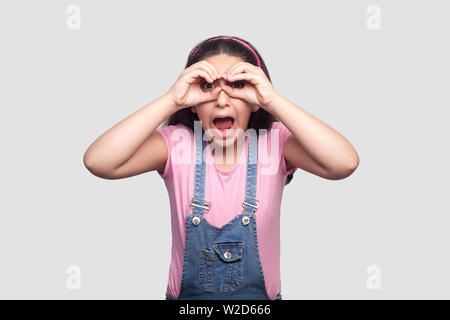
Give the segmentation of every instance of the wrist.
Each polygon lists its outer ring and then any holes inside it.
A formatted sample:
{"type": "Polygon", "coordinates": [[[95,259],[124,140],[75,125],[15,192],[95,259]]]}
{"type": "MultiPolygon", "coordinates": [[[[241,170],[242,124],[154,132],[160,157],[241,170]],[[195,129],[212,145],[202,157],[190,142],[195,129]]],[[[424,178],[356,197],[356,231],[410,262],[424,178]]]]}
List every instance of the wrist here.
{"type": "Polygon", "coordinates": [[[276,114],[277,108],[276,106],[280,105],[281,101],[282,101],[283,97],[276,92],[275,92],[270,102],[262,108],[264,109],[276,117],[277,116],[276,114]]]}
{"type": "Polygon", "coordinates": [[[159,99],[167,108],[171,113],[172,114],[179,110],[178,109],[176,104],[172,98],[168,93],[163,94],[159,99]]]}

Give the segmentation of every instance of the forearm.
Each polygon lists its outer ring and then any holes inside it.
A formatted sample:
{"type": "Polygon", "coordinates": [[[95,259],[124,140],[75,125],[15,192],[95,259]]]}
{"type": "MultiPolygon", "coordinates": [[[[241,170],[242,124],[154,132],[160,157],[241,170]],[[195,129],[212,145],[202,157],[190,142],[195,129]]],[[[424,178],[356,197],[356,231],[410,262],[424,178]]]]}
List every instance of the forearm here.
{"type": "Polygon", "coordinates": [[[272,104],[272,106],[268,107],[268,111],[276,117],[290,130],[297,141],[314,160],[325,169],[338,172],[343,168],[358,166],[359,158],[356,151],[347,139],[334,129],[322,121],[315,117],[280,95],[277,95],[272,104]]]}
{"type": "Polygon", "coordinates": [[[121,165],[129,159],[138,149],[156,128],[167,118],[176,111],[176,107],[165,94],[135,112],[115,125],[95,140],[86,151],[84,157],[84,164],[91,167],[95,166],[100,167],[104,170],[113,170],[121,165]]]}

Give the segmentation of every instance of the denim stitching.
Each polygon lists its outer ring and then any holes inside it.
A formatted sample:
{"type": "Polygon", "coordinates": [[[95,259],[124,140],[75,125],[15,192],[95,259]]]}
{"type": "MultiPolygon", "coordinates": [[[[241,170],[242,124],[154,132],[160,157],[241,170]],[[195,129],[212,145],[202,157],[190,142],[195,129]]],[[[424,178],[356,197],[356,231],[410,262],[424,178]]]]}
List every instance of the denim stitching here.
{"type": "Polygon", "coordinates": [[[267,289],[265,285],[265,279],[259,254],[259,249],[257,237],[256,222],[256,216],[255,214],[254,219],[251,219],[252,229],[253,227],[254,233],[254,238],[255,250],[257,258],[258,264],[258,268],[259,268],[262,279],[262,285],[264,289],[264,293],[268,300],[269,299],[270,301],[270,297],[268,295],[267,289]]]}
{"type": "Polygon", "coordinates": [[[183,287],[184,289],[185,273],[186,271],[184,265],[186,264],[184,263],[187,259],[187,253],[189,249],[188,242],[189,244],[189,241],[190,227],[188,222],[190,218],[190,215],[188,214],[185,219],[185,225],[186,229],[185,242],[184,255],[183,260],[182,275],[180,287],[180,294],[183,287]]]}
{"type": "MultiPolygon", "coordinates": [[[[246,268],[249,268],[251,278],[256,277],[256,282],[251,282],[259,292],[255,295],[264,299],[269,299],[265,285],[264,274],[259,254],[256,225],[255,209],[245,205],[243,212],[236,215],[231,221],[219,228],[212,225],[203,217],[204,210],[194,206],[193,214],[188,216],[185,221],[186,225],[186,238],[180,294],[181,299],[192,297],[191,294],[197,294],[195,290],[201,290],[215,294],[211,296],[218,297],[220,292],[231,292],[244,281],[244,258],[246,268]],[[231,232],[237,235],[243,235],[242,241],[249,244],[251,257],[241,246],[237,247],[233,246],[233,255],[234,259],[222,260],[223,250],[227,246],[214,246],[221,249],[217,252],[208,250],[220,232],[225,232],[232,227],[231,232]],[[235,225],[244,216],[250,217],[250,223],[246,225],[235,225]],[[190,223],[194,215],[199,216],[201,220],[199,225],[195,226],[190,223]],[[194,271],[198,272],[198,284],[191,283],[196,277],[194,271]],[[200,240],[201,246],[195,241],[200,240]],[[243,228],[253,228],[247,231],[243,228]],[[214,280],[218,280],[217,286],[214,280]]],[[[257,173],[258,169],[258,139],[249,142],[245,194],[245,200],[253,204],[255,199],[258,180],[257,173]]],[[[205,143],[200,137],[196,137],[196,159],[202,155],[202,162],[196,164],[195,176],[194,197],[204,200],[205,164],[203,160],[203,155],[205,143]]],[[[245,293],[238,292],[237,295],[245,295],[245,293]]],[[[230,294],[230,298],[235,296],[230,294]]],[[[236,240],[232,237],[230,239],[236,240]]]]}
{"type": "MultiPolygon", "coordinates": [[[[225,293],[233,291],[236,287],[242,283],[243,279],[243,253],[244,243],[238,243],[238,244],[226,246],[227,245],[219,246],[224,248],[229,247],[236,247],[240,258],[238,261],[226,262],[217,257],[217,252],[204,249],[200,249],[199,260],[199,279],[203,290],[207,292],[221,292],[225,293]],[[214,263],[219,264],[226,267],[226,279],[221,283],[216,286],[214,283],[215,268],[214,263]],[[205,279],[205,274],[207,275],[207,279],[205,279]],[[235,275],[235,279],[233,279],[233,274],[235,275]]],[[[213,245],[215,248],[220,247],[217,245],[213,245]]]]}

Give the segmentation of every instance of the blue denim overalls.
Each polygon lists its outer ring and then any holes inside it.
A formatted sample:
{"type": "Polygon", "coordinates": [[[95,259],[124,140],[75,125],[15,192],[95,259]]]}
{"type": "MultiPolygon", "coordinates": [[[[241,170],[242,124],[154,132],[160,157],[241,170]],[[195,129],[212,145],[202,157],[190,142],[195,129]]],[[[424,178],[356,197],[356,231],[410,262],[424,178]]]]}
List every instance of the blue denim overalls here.
{"type": "MultiPolygon", "coordinates": [[[[195,134],[195,144],[196,156],[194,196],[190,204],[193,208],[192,212],[185,217],[186,234],[180,293],[177,299],[208,300],[233,299],[265,300],[270,299],[266,291],[264,277],[258,250],[255,212],[258,207],[259,201],[255,199],[256,193],[258,146],[258,137],[254,130],[248,130],[249,142],[245,192],[246,196],[243,202],[244,211],[225,225],[220,228],[210,225],[203,216],[203,210],[210,210],[210,202],[204,200],[205,172],[204,154],[207,142],[202,139],[204,131],[200,134],[195,134]]],[[[166,300],[175,299],[166,292],[166,300]]],[[[280,293],[273,299],[281,299],[280,293]]]]}

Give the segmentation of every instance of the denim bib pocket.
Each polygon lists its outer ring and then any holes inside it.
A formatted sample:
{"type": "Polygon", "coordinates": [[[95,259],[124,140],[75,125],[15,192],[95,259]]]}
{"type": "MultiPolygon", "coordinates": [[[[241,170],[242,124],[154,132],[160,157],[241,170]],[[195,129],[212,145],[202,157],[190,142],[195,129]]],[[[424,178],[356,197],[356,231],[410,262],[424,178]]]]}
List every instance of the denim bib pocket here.
{"type": "Polygon", "coordinates": [[[243,255],[244,243],[240,242],[227,242],[225,243],[216,243],[211,246],[213,250],[205,249],[206,248],[200,249],[199,264],[199,282],[205,292],[230,292],[243,282],[243,255]]]}

